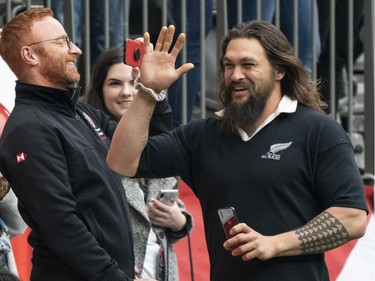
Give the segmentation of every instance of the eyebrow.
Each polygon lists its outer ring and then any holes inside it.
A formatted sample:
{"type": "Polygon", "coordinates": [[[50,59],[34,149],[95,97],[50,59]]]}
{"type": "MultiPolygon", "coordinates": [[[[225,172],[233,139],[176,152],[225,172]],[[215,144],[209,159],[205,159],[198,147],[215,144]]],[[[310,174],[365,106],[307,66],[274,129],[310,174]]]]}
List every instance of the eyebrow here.
{"type": "MultiPolygon", "coordinates": [[[[242,58],[238,61],[240,61],[240,63],[250,62],[259,63],[259,60],[256,59],[252,57],[246,57],[242,58]]],[[[228,58],[230,57],[224,56],[223,59],[224,62],[232,62],[232,59],[228,58]]]]}
{"type": "Polygon", "coordinates": [[[122,80],[112,77],[109,78],[105,81],[117,81],[115,82],[120,81],[122,80]]]}

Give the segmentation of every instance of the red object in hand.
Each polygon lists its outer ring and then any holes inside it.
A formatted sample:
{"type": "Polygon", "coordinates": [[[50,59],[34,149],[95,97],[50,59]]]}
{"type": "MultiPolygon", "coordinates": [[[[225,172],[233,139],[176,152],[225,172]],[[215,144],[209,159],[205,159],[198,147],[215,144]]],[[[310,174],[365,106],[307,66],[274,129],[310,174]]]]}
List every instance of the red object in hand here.
{"type": "Polygon", "coordinates": [[[139,67],[141,66],[144,53],[144,48],[143,43],[139,42],[135,40],[128,39],[127,41],[126,39],[125,55],[124,60],[125,64],[135,67],[139,67]]]}

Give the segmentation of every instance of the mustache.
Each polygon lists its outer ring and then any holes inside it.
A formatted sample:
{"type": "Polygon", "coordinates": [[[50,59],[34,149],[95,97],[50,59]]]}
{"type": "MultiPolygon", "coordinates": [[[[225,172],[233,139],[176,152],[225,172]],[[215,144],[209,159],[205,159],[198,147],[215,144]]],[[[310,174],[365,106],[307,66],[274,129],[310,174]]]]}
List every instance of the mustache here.
{"type": "Polygon", "coordinates": [[[231,81],[229,85],[228,84],[228,88],[248,88],[254,83],[243,81],[239,82],[231,81]]]}
{"type": "Polygon", "coordinates": [[[254,83],[251,81],[243,81],[237,82],[231,81],[226,87],[224,91],[225,93],[227,103],[228,102],[232,101],[231,93],[237,88],[249,89],[251,97],[256,100],[260,99],[256,93],[256,88],[255,83],[254,83]]]}

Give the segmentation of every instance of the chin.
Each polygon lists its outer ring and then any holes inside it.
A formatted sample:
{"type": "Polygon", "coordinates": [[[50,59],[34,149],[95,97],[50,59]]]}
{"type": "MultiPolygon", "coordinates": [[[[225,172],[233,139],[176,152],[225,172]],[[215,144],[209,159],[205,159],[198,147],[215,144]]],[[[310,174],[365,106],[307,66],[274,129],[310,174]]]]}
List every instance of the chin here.
{"type": "Polygon", "coordinates": [[[78,83],[80,80],[80,75],[78,74],[72,77],[74,78],[72,79],[73,81],[73,83],[78,83]]]}
{"type": "Polygon", "coordinates": [[[251,94],[247,93],[241,92],[243,93],[232,92],[232,100],[235,102],[245,102],[249,99],[250,95],[251,94]]]}
{"type": "Polygon", "coordinates": [[[72,83],[78,83],[80,80],[80,74],[76,71],[74,72],[65,74],[67,75],[67,79],[72,83]]]}
{"type": "Polygon", "coordinates": [[[245,104],[249,99],[249,97],[242,97],[238,98],[233,98],[232,101],[234,104],[241,105],[245,104]]]}

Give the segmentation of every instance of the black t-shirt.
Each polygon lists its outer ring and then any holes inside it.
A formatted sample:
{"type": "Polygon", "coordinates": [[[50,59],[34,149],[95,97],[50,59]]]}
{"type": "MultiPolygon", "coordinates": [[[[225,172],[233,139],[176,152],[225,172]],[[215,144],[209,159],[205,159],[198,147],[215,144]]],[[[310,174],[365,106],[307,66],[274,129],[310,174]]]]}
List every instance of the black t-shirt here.
{"type": "Polygon", "coordinates": [[[138,176],[164,177],[178,174],[190,186],[201,202],[211,266],[211,280],[295,281],[325,281],[329,278],[323,254],[274,258],[267,261],[253,260],[245,262],[239,257],[234,257],[222,247],[225,237],[217,212],[219,208],[233,206],[236,210],[239,220],[263,235],[273,235],[285,232],[301,227],[328,207],[337,206],[367,209],[365,200],[363,183],[354,158],[350,141],[345,132],[336,121],[326,115],[298,105],[296,112],[281,114],[245,143],[238,134],[223,134],[219,132],[220,120],[212,118],[194,121],[188,125],[176,129],[170,133],[151,138],[142,156],[138,176]]]}

